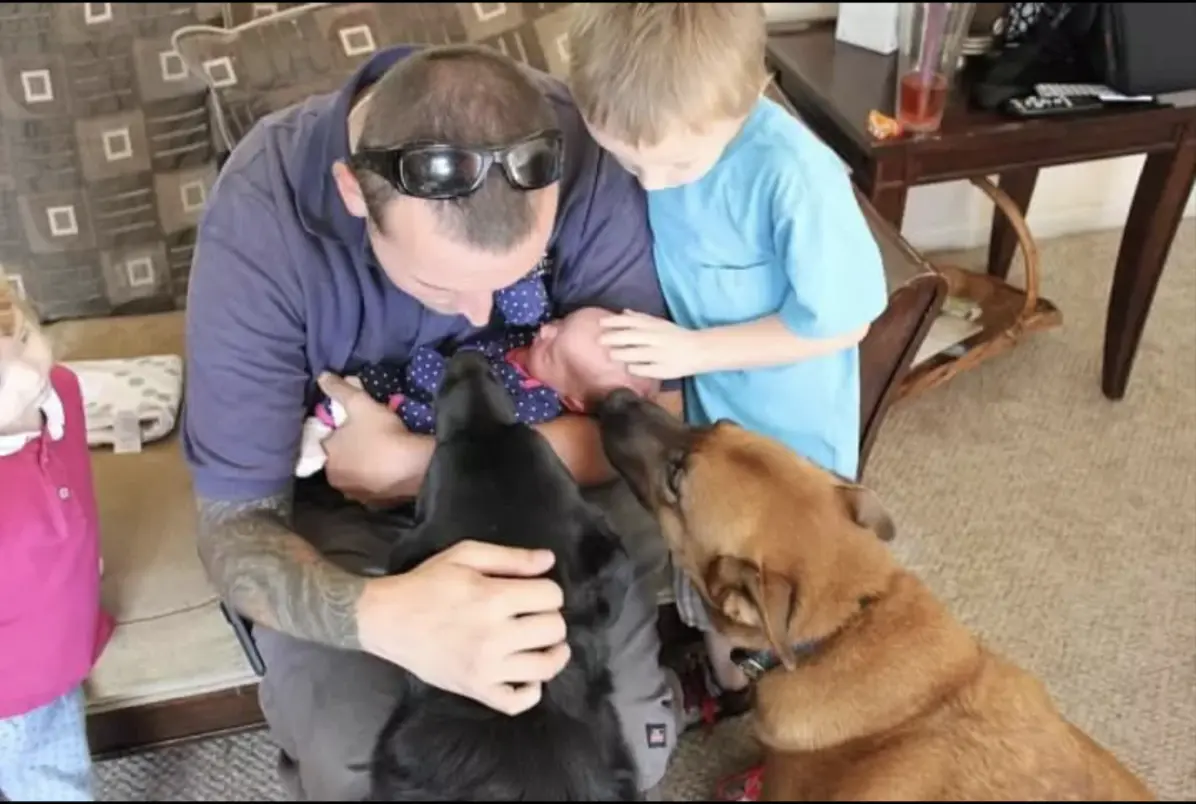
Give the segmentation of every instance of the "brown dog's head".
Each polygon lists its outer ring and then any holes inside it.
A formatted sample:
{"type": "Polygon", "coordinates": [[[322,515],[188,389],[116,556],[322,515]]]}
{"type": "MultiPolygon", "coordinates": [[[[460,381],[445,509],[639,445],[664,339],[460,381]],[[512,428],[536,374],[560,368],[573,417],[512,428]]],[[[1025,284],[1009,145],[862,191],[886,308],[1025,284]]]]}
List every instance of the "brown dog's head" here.
{"type": "Polygon", "coordinates": [[[741,649],[773,651],[788,668],[797,664],[795,646],[817,642],[834,633],[860,611],[862,603],[881,596],[896,566],[881,541],[890,541],[896,532],[889,516],[873,492],[817,467],[780,443],[725,421],[706,427],[687,426],[658,405],[619,390],[607,396],[595,410],[607,459],[658,522],[673,556],[703,596],[719,631],[741,649]]]}

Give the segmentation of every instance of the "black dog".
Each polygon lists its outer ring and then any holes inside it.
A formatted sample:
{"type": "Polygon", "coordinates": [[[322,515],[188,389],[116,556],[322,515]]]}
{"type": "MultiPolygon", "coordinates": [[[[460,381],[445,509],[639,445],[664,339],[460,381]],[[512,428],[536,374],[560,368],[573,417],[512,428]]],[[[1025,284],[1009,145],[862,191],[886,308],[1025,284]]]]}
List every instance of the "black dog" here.
{"type": "Polygon", "coordinates": [[[545,439],[532,428],[516,422],[514,404],[483,358],[469,351],[452,357],[436,398],[436,447],[416,508],[416,528],[399,540],[391,557],[390,572],[403,572],[462,540],[473,539],[526,548],[548,548],[557,556],[550,576],[562,586],[571,660],[563,671],[544,686],[542,701],[522,715],[507,716],[466,698],[434,688],[409,675],[400,702],[381,734],[373,757],[371,801],[638,801],[633,762],[611,702],[606,628],[616,616],[633,578],[630,557],[600,511],[585,501],[572,476],[545,439]]]}

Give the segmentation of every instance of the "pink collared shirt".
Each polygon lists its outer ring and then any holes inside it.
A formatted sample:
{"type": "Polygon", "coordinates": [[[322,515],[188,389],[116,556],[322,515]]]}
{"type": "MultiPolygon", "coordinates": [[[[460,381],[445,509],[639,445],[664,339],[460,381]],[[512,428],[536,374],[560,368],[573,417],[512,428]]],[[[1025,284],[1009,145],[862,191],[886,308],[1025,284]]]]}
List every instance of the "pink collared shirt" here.
{"type": "Polygon", "coordinates": [[[46,417],[41,432],[14,446],[9,436],[6,449],[0,451],[0,695],[0,719],[21,715],[48,703],[79,685],[90,673],[111,636],[115,621],[100,606],[99,528],[82,396],[78,380],[70,370],[58,365],[50,373],[54,394],[43,408],[46,417]]]}

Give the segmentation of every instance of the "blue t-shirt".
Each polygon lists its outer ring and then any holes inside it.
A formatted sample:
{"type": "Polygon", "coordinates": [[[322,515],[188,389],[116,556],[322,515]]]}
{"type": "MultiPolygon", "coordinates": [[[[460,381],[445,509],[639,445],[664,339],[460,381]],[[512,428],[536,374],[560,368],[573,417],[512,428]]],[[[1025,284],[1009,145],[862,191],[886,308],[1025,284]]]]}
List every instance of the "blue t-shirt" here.
{"type": "MultiPolygon", "coordinates": [[[[837,156],[792,115],[769,99],[761,99],[711,172],[689,185],[647,193],[657,270],[671,316],[680,326],[704,328],[743,323],[775,315],[800,338],[821,339],[847,334],[876,319],[887,305],[887,288],[880,251],[854,195],[847,170],[837,156]]],[[[763,369],[706,373],[686,380],[686,416],[691,422],[710,423],[723,417],[779,440],[814,462],[851,479],[857,475],[860,437],[860,373],[858,347],[821,357],[763,369]]]]}
{"type": "MultiPolygon", "coordinates": [[[[197,494],[221,500],[251,499],[283,492],[291,482],[304,422],[320,396],[314,379],[325,370],[350,376],[369,364],[406,362],[423,347],[451,346],[480,333],[462,316],[437,314],[390,283],[371,256],[364,222],[346,211],[331,174],[335,160],[348,158],[347,115],[353,98],[414,48],[398,47],[378,52],[338,91],[316,96],[263,118],[234,149],[209,195],[197,234],[186,311],[186,386],[182,428],[183,447],[197,494]]],[[[632,177],[592,141],[564,85],[541,75],[563,131],[566,157],[556,222],[543,263],[553,317],[559,318],[582,306],[627,307],[655,315],[666,315],[653,264],[644,193],[632,177]]]]}

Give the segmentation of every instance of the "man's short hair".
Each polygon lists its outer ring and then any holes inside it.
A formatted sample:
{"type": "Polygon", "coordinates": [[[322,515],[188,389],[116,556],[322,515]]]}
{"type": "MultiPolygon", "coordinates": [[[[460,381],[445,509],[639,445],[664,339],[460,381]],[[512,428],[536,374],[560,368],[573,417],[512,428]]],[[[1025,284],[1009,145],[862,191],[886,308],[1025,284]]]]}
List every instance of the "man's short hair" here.
{"type": "MultiPolygon", "coordinates": [[[[389,148],[419,140],[466,146],[494,145],[513,142],[541,130],[559,126],[556,113],[542,86],[514,60],[493,49],[475,45],[452,45],[424,48],[399,61],[374,86],[359,140],[358,148],[389,148]]],[[[535,220],[529,194],[510,185],[498,164],[493,166],[479,190],[465,198],[425,201],[435,206],[442,232],[457,241],[485,251],[505,253],[530,236],[535,220]]],[[[356,172],[372,220],[381,229],[383,207],[399,192],[380,176],[364,171],[356,172]]]]}
{"type": "Polygon", "coordinates": [[[583,118],[605,135],[633,147],[656,147],[666,136],[699,132],[712,122],[746,117],[766,86],[768,74],[765,64],[766,20],[762,3],[575,3],[569,33],[570,87],[583,118]]]}

